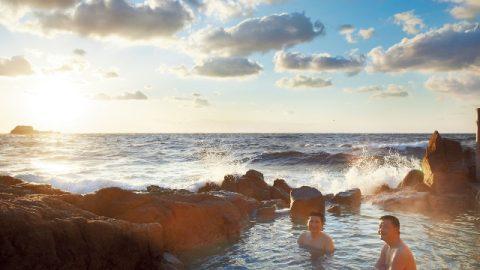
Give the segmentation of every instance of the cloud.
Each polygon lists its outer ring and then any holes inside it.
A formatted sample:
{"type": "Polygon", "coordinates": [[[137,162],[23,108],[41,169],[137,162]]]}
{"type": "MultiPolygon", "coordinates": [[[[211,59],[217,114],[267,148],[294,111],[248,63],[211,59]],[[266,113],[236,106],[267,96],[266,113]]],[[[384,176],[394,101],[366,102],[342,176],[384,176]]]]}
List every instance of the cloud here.
{"type": "Polygon", "coordinates": [[[229,77],[238,77],[249,76],[258,74],[262,71],[262,67],[258,63],[245,58],[228,57],[226,58],[211,58],[198,65],[195,66],[192,71],[193,73],[201,76],[226,78],[229,77]]]}
{"type": "Polygon", "coordinates": [[[73,54],[76,55],[80,56],[84,56],[86,55],[86,51],[82,49],[75,49],[74,51],[73,49],[73,54]]]}
{"type": "Polygon", "coordinates": [[[480,72],[470,71],[462,71],[460,72],[449,72],[448,74],[434,75],[429,78],[425,83],[425,87],[429,90],[439,95],[444,96],[453,97],[462,100],[480,100],[480,72]]]}
{"type": "Polygon", "coordinates": [[[367,40],[371,38],[374,32],[374,28],[372,27],[371,27],[367,29],[361,29],[356,32],[355,33],[356,27],[350,24],[343,24],[345,25],[341,25],[339,29],[339,33],[344,36],[348,43],[356,43],[360,37],[364,40],[367,40]]]}
{"type": "Polygon", "coordinates": [[[343,89],[344,92],[351,93],[371,93],[370,98],[374,99],[397,98],[404,98],[410,96],[403,86],[393,84],[389,84],[386,88],[382,86],[378,85],[366,86],[355,88],[347,88],[343,89]]]}
{"type": "Polygon", "coordinates": [[[265,53],[269,51],[293,46],[305,42],[311,41],[316,37],[325,33],[324,29],[324,25],[319,22],[312,23],[311,20],[302,13],[285,13],[281,14],[276,14],[259,18],[250,18],[230,28],[208,27],[193,34],[190,40],[190,46],[204,53],[231,56],[248,55],[255,52],[265,53]]]}
{"type": "Polygon", "coordinates": [[[201,2],[194,1],[193,5],[194,5],[207,15],[206,16],[219,18],[221,20],[225,21],[232,18],[236,18],[240,17],[251,16],[256,8],[261,5],[267,4],[271,4],[282,1],[280,0],[205,0],[201,2]]]}
{"type": "Polygon", "coordinates": [[[366,40],[370,39],[373,35],[375,31],[373,27],[369,27],[371,28],[364,29],[360,29],[359,31],[359,35],[365,40],[366,40]]]}
{"type": "Polygon", "coordinates": [[[292,78],[283,78],[279,79],[276,83],[277,86],[284,88],[294,89],[297,88],[320,88],[327,87],[332,85],[332,82],[319,77],[311,77],[302,75],[298,75],[292,78]]]}
{"type": "Polygon", "coordinates": [[[402,30],[407,33],[410,34],[415,34],[419,33],[421,29],[425,28],[425,25],[421,19],[415,15],[413,10],[395,14],[394,16],[394,20],[395,24],[400,25],[402,26],[402,30]]]}
{"type": "Polygon", "coordinates": [[[27,59],[26,59],[22,56],[14,56],[9,59],[7,58],[0,58],[0,76],[12,77],[24,75],[29,75],[33,73],[33,71],[31,65],[27,59]]]}
{"type": "Polygon", "coordinates": [[[345,92],[350,93],[364,93],[379,92],[383,91],[383,86],[373,85],[371,86],[364,86],[356,88],[347,88],[343,89],[345,92]]]}
{"type": "Polygon", "coordinates": [[[83,57],[79,57],[78,54],[74,54],[74,56],[65,58],[57,56],[53,58],[56,58],[57,62],[53,65],[52,66],[43,68],[43,72],[47,74],[57,73],[72,72],[81,72],[85,71],[90,67],[90,63],[84,58],[83,57]]]}
{"type": "Polygon", "coordinates": [[[340,34],[344,36],[348,43],[356,43],[356,41],[353,36],[355,29],[356,28],[352,25],[350,24],[347,24],[340,26],[340,31],[339,29],[340,34]]]}
{"type": "Polygon", "coordinates": [[[276,71],[301,71],[326,72],[343,71],[350,75],[358,74],[364,68],[365,62],[365,56],[361,55],[352,55],[347,58],[340,56],[331,56],[328,54],[318,54],[306,55],[296,52],[290,52],[280,51],[275,54],[274,61],[276,71]]]}
{"type": "Polygon", "coordinates": [[[148,98],[145,94],[140,91],[135,91],[137,92],[124,92],[123,94],[115,96],[110,96],[106,94],[102,93],[95,95],[94,99],[101,100],[147,100],[148,98]]]}
{"type": "Polygon", "coordinates": [[[190,96],[174,96],[169,99],[172,100],[176,102],[180,102],[184,104],[185,105],[197,108],[202,108],[211,106],[210,102],[200,94],[198,93],[192,93],[192,95],[190,96]]]}
{"type": "Polygon", "coordinates": [[[7,5],[13,8],[20,8],[18,7],[37,9],[51,9],[60,8],[62,9],[70,7],[77,3],[81,1],[82,0],[0,0],[0,3],[7,5]]]}
{"type": "Polygon", "coordinates": [[[448,71],[480,66],[480,27],[478,24],[458,23],[460,24],[448,24],[439,29],[420,34],[410,39],[404,38],[401,42],[394,45],[385,52],[382,47],[377,47],[371,50],[368,54],[371,60],[368,69],[372,71],[389,72],[414,71],[448,71]]]}
{"type": "Polygon", "coordinates": [[[35,12],[34,15],[40,28],[45,32],[58,31],[65,31],[79,34],[85,36],[105,37],[110,36],[115,36],[131,40],[146,40],[161,37],[168,37],[182,29],[193,20],[193,15],[190,9],[180,1],[170,0],[161,1],[157,0],[147,1],[141,4],[131,5],[126,3],[125,0],[94,0],[79,3],[72,11],[35,12]]]}
{"type": "Polygon", "coordinates": [[[119,76],[118,72],[114,70],[106,70],[108,71],[103,71],[103,77],[106,78],[118,78],[119,76]]]}
{"type": "Polygon", "coordinates": [[[214,57],[206,59],[194,66],[190,69],[183,65],[174,67],[160,67],[158,71],[165,73],[171,73],[181,77],[192,76],[196,76],[218,78],[225,78],[225,79],[251,76],[259,74],[263,69],[259,63],[245,58],[233,57],[214,57]]]}
{"type": "Polygon", "coordinates": [[[450,8],[450,13],[453,17],[457,19],[474,20],[479,13],[480,15],[480,1],[476,0],[443,0],[446,2],[450,2],[455,3],[455,5],[451,10],[450,8]]]}

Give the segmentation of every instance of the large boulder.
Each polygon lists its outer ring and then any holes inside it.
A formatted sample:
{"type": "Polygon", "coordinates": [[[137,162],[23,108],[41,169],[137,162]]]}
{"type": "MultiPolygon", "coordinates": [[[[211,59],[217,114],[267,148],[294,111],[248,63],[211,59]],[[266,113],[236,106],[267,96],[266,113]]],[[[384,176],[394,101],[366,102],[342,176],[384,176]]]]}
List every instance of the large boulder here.
{"type": "Polygon", "coordinates": [[[248,201],[238,195],[199,193],[164,193],[160,192],[136,193],[118,188],[105,188],[93,194],[70,196],[65,196],[64,200],[69,202],[80,208],[99,215],[135,223],[162,223],[165,249],[176,254],[182,254],[193,251],[206,249],[238,239],[242,230],[249,225],[248,201]]]}
{"type": "Polygon", "coordinates": [[[257,220],[263,221],[267,221],[272,220],[275,218],[275,210],[276,210],[275,206],[269,206],[267,207],[262,207],[257,209],[257,215],[256,213],[257,220]]]}
{"type": "Polygon", "coordinates": [[[397,187],[398,188],[412,187],[418,184],[423,183],[424,175],[422,171],[415,169],[412,170],[407,173],[407,174],[399,184],[397,187]]]}
{"type": "Polygon", "coordinates": [[[21,135],[29,135],[39,133],[31,126],[25,126],[19,125],[21,126],[16,126],[15,128],[10,131],[10,134],[21,135]]]}
{"type": "Polygon", "coordinates": [[[280,190],[284,191],[285,193],[290,194],[290,192],[292,189],[286,182],[284,179],[275,179],[274,182],[273,186],[280,190]]]}
{"type": "Polygon", "coordinates": [[[263,200],[267,200],[271,199],[270,191],[270,187],[264,180],[263,174],[257,171],[253,170],[248,170],[245,175],[241,176],[228,175],[224,177],[224,181],[222,182],[221,189],[234,192],[240,193],[246,196],[254,198],[260,201],[263,200]]]}
{"type": "Polygon", "coordinates": [[[309,216],[311,212],[316,212],[325,213],[325,201],[322,195],[322,193],[315,188],[307,186],[303,186],[299,188],[293,188],[290,193],[290,214],[292,218],[301,220],[305,219],[309,216]]]}
{"type": "Polygon", "coordinates": [[[433,189],[431,190],[438,194],[461,193],[465,193],[468,188],[469,177],[468,176],[468,169],[464,161],[464,154],[461,146],[459,142],[453,140],[442,138],[436,130],[431,137],[424,157],[422,161],[422,169],[424,173],[424,182],[433,189]]]}
{"type": "Polygon", "coordinates": [[[356,188],[345,191],[341,192],[340,192],[335,195],[332,202],[342,205],[353,207],[359,207],[361,203],[361,193],[360,189],[356,188]]]}
{"type": "Polygon", "coordinates": [[[133,223],[96,215],[78,208],[61,199],[69,194],[51,195],[59,192],[53,189],[49,191],[44,185],[42,189],[30,189],[29,185],[20,181],[1,177],[0,182],[0,269],[161,269],[163,261],[162,254],[164,249],[163,230],[162,225],[158,223],[133,223]]]}
{"type": "Polygon", "coordinates": [[[282,200],[285,204],[289,205],[290,203],[290,195],[284,191],[274,186],[271,186],[270,189],[270,195],[271,199],[278,199],[282,200]]]}

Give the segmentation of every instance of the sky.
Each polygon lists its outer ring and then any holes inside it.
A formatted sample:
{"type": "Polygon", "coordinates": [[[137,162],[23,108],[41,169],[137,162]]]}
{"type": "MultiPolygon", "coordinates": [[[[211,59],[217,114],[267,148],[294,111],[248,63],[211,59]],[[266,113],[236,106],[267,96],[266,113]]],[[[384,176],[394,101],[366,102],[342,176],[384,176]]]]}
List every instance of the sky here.
{"type": "Polygon", "coordinates": [[[422,0],[412,1],[390,0],[312,0],[306,1],[284,0],[53,0],[0,0],[0,133],[7,133],[17,125],[32,125],[38,130],[51,130],[69,133],[121,133],[298,132],[413,133],[417,132],[472,133],[476,131],[476,108],[480,106],[480,0],[422,0]]]}

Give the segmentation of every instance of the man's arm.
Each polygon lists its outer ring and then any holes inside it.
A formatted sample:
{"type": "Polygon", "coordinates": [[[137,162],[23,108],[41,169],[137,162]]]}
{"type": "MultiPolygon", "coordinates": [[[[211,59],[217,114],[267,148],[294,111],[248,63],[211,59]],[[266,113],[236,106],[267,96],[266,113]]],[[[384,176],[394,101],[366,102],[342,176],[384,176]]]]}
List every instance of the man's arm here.
{"type": "Polygon", "coordinates": [[[378,258],[377,262],[375,266],[375,269],[382,270],[386,270],[385,260],[387,245],[385,244],[382,249],[381,252],[379,259],[378,258]]]}
{"type": "Polygon", "coordinates": [[[333,238],[328,237],[326,252],[327,254],[332,255],[334,252],[335,246],[334,248],[334,243],[332,239],[333,238]]]}
{"type": "Polygon", "coordinates": [[[305,241],[305,233],[302,233],[298,239],[297,241],[298,245],[303,246],[305,241]]]}

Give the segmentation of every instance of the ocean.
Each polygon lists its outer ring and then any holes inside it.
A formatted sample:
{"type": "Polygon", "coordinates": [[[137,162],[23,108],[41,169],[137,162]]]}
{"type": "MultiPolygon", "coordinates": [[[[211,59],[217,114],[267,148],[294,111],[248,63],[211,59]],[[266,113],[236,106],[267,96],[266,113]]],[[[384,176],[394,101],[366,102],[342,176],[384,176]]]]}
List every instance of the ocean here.
{"type": "MultiPolygon", "coordinates": [[[[256,169],[264,174],[266,182],[270,184],[277,178],[285,179],[291,186],[309,185],[317,188],[323,193],[334,193],[354,187],[360,188],[363,194],[369,194],[378,186],[385,183],[394,188],[410,170],[419,167],[431,134],[47,134],[31,136],[6,135],[0,135],[0,174],[6,174],[34,183],[47,183],[63,190],[79,193],[89,193],[105,187],[115,186],[130,189],[140,190],[149,185],[196,190],[206,181],[221,182],[225,174],[243,174],[249,169],[256,169]]],[[[230,269],[312,268],[341,269],[371,269],[383,244],[375,234],[379,216],[388,212],[371,205],[364,204],[358,213],[347,213],[337,217],[328,214],[325,229],[334,239],[338,250],[334,257],[318,262],[296,246],[296,239],[305,226],[291,223],[287,215],[282,215],[273,222],[260,223],[247,230],[239,242],[223,248],[213,255],[205,258],[192,259],[189,263],[195,269],[225,268],[230,269]]],[[[404,238],[413,250],[421,269],[479,269],[480,263],[480,214],[468,212],[458,216],[447,216],[440,219],[413,213],[393,213],[400,216],[404,238]]],[[[442,134],[442,136],[460,141],[466,147],[475,147],[475,134],[442,134]]]]}

